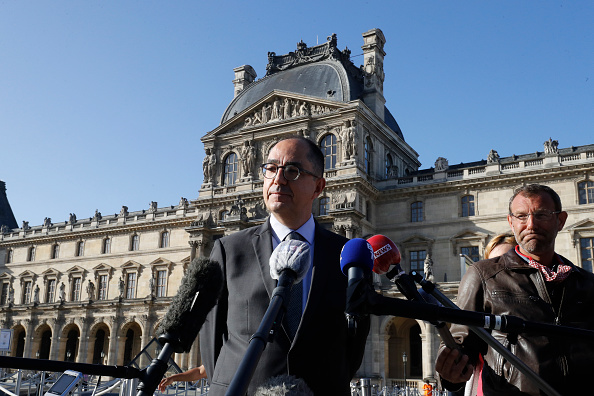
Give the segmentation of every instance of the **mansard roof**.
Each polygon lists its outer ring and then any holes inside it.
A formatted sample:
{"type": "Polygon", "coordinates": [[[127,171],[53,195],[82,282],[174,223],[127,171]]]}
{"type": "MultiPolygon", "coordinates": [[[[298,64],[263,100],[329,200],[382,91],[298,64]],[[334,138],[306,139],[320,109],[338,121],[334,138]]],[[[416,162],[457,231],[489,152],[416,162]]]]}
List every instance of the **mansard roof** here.
{"type": "MultiPolygon", "coordinates": [[[[338,51],[336,35],[329,36],[327,42],[310,48],[302,41],[297,44],[297,50],[288,54],[278,56],[273,52],[269,52],[266,76],[251,83],[233,99],[223,114],[220,124],[223,124],[255,104],[274,91],[283,91],[339,103],[345,103],[362,98],[364,87],[364,77],[362,69],[354,65],[350,58],[350,50],[338,51]]],[[[386,107],[385,112],[385,122],[399,137],[403,138],[403,133],[392,115],[386,107]]]]}
{"type": "Polygon", "coordinates": [[[225,122],[252,105],[274,90],[280,90],[337,102],[347,102],[359,98],[362,91],[362,82],[357,82],[353,76],[348,74],[347,70],[340,61],[332,60],[327,60],[316,63],[300,66],[270,75],[252,83],[231,102],[224,113],[220,123],[225,122]]]}

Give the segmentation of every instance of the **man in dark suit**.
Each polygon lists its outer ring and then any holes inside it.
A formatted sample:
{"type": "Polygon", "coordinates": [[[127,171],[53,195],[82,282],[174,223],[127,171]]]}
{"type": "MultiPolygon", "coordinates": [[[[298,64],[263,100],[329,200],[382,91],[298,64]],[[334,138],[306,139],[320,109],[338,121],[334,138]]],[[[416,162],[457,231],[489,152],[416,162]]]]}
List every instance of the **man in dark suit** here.
{"type": "Polygon", "coordinates": [[[201,354],[211,386],[209,395],[224,395],[248,347],[250,337],[256,332],[267,309],[276,283],[270,276],[269,259],[274,248],[294,230],[308,243],[313,254],[311,268],[302,283],[294,286],[303,288],[302,317],[294,336],[289,325],[284,323],[277,330],[273,342],[268,343],[260,359],[247,394],[252,394],[258,386],[271,377],[283,374],[289,374],[303,379],[315,394],[350,395],[349,383],[361,363],[369,327],[369,318],[360,319],[355,336],[349,334],[344,313],[345,307],[347,279],[341,272],[339,262],[340,252],[347,239],[324,229],[315,222],[311,213],[312,204],[325,187],[323,154],[313,142],[301,137],[291,137],[277,143],[272,149],[266,162],[262,167],[264,178],[263,196],[267,208],[271,213],[266,223],[217,240],[210,257],[222,265],[225,280],[222,294],[217,305],[210,313],[200,335],[201,354]]]}

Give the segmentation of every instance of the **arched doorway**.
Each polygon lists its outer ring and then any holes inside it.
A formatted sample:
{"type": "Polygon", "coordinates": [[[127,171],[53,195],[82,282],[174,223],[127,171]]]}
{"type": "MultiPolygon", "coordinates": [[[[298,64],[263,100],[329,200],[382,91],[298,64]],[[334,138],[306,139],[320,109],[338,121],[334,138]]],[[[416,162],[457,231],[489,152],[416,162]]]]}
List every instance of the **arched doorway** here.
{"type": "Polygon", "coordinates": [[[75,328],[68,331],[65,349],[64,356],[64,361],[75,362],[76,360],[78,349],[78,342],[80,334],[78,328],[75,328]]]}
{"type": "Polygon", "coordinates": [[[94,364],[107,364],[109,356],[110,329],[107,324],[102,322],[95,325],[90,332],[89,343],[89,352],[90,362],[94,364]]]}
{"type": "Polygon", "coordinates": [[[106,333],[104,329],[99,329],[96,333],[94,345],[93,350],[93,357],[92,364],[105,364],[105,352],[104,347],[106,339],[106,333]]]}
{"type": "Polygon", "coordinates": [[[24,328],[21,326],[19,326],[14,329],[14,337],[15,343],[14,352],[13,356],[18,357],[24,357],[25,341],[26,332],[24,328]]]}
{"type": "Polygon", "coordinates": [[[52,332],[50,329],[46,329],[41,333],[41,337],[39,349],[39,359],[49,359],[50,354],[51,342],[52,332]]]}
{"type": "Polygon", "coordinates": [[[133,361],[136,356],[140,353],[141,347],[141,342],[142,332],[140,326],[136,323],[132,322],[125,325],[122,329],[120,333],[123,340],[123,345],[120,346],[120,351],[119,356],[122,356],[122,364],[126,365],[133,361]]]}
{"type": "Polygon", "coordinates": [[[392,319],[386,324],[385,369],[387,376],[392,379],[404,379],[406,370],[406,379],[412,378],[417,379],[422,378],[423,361],[421,332],[421,328],[415,320],[411,319],[397,317],[392,319]],[[406,365],[404,362],[403,355],[406,354],[406,365]]]}

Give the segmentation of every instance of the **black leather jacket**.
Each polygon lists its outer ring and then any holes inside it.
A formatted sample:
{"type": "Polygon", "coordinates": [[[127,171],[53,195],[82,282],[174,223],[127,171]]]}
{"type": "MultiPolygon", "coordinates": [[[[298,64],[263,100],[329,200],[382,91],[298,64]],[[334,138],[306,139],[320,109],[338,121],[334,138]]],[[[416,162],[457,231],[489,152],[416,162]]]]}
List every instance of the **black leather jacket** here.
{"type": "MultiPolygon", "coordinates": [[[[527,321],[561,325],[594,330],[594,274],[577,267],[564,258],[562,262],[573,267],[570,275],[561,283],[546,283],[540,272],[530,266],[512,250],[502,256],[478,262],[471,266],[460,283],[457,304],[461,309],[492,313],[498,315],[512,315],[527,321]]],[[[594,339],[580,339],[576,337],[563,337],[532,333],[508,334],[493,330],[492,335],[561,394],[576,394],[589,381],[594,363],[594,339]]],[[[454,324],[451,329],[453,337],[463,344],[465,353],[469,356],[471,361],[475,361],[479,352],[483,354],[485,361],[482,377],[484,395],[540,395],[539,390],[528,377],[524,376],[498,353],[486,344],[464,326],[454,324]]],[[[460,384],[450,384],[452,389],[461,388],[460,384]]]]}

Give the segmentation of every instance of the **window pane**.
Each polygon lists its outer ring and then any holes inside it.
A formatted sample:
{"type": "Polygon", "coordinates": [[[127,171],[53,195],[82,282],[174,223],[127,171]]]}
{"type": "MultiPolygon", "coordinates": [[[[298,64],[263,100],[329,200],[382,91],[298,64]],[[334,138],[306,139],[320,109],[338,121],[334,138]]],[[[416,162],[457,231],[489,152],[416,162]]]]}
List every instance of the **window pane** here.
{"type": "Polygon", "coordinates": [[[31,296],[32,282],[30,281],[28,281],[24,283],[22,300],[23,302],[23,304],[29,304],[31,301],[31,296]]]}
{"type": "Polygon", "coordinates": [[[79,241],[77,247],[77,255],[78,257],[82,257],[84,254],[84,243],[83,241],[79,241]]]}
{"type": "Polygon", "coordinates": [[[471,258],[473,262],[479,261],[480,257],[479,256],[479,250],[478,246],[472,246],[470,247],[462,247],[461,249],[461,253],[471,258]]]}
{"type": "Polygon", "coordinates": [[[107,298],[107,286],[108,288],[107,279],[107,275],[100,275],[99,280],[98,299],[101,300],[106,300],[107,298]]]}
{"type": "Polygon", "coordinates": [[[329,199],[328,197],[324,197],[320,199],[319,208],[319,215],[321,216],[326,215],[328,214],[329,206],[329,199]]]}
{"type": "Polygon", "coordinates": [[[126,297],[127,299],[131,299],[135,297],[136,274],[137,273],[129,273],[128,275],[127,273],[126,292],[126,297]]]}
{"type": "Polygon", "coordinates": [[[464,196],[461,201],[462,203],[462,217],[474,216],[475,215],[474,202],[474,196],[470,195],[466,196],[464,196]]]}
{"type": "Polygon", "coordinates": [[[413,271],[422,271],[424,268],[424,261],[426,257],[426,253],[425,249],[420,251],[411,251],[410,254],[410,266],[411,266],[410,270],[413,271]]]}
{"type": "Polygon", "coordinates": [[[49,280],[47,285],[46,302],[50,303],[54,302],[55,292],[56,280],[52,279],[50,280],[49,280]]]}
{"type": "Polygon", "coordinates": [[[165,248],[169,247],[169,232],[166,231],[161,234],[161,248],[165,248]]]}
{"type": "Polygon", "coordinates": [[[157,271],[157,280],[156,297],[165,297],[166,289],[166,271],[162,270],[161,271],[157,271]]]}
{"type": "Polygon", "coordinates": [[[592,272],[594,264],[594,238],[581,238],[580,241],[581,263],[582,267],[586,270],[592,272]]]}
{"type": "Polygon", "coordinates": [[[423,204],[420,200],[411,204],[411,221],[414,222],[419,222],[423,221],[423,204]]]}
{"type": "Polygon", "coordinates": [[[230,153],[225,160],[224,171],[224,178],[223,185],[234,185],[236,182],[238,170],[238,162],[236,153],[230,153]]]}
{"type": "Polygon", "coordinates": [[[80,301],[81,287],[82,283],[82,279],[80,278],[74,278],[73,281],[72,288],[71,301],[80,301]]]}
{"type": "Polygon", "coordinates": [[[321,150],[324,155],[325,161],[324,169],[331,169],[336,167],[336,150],[337,146],[336,142],[336,138],[333,134],[329,134],[324,137],[321,142],[320,146],[321,150]]]}
{"type": "Polygon", "coordinates": [[[9,287],[9,283],[7,282],[3,282],[1,287],[2,287],[0,294],[0,305],[7,305],[9,287]]]}
{"type": "Polygon", "coordinates": [[[131,249],[132,251],[136,251],[139,250],[139,237],[138,235],[134,235],[132,238],[132,242],[131,249]]]}

